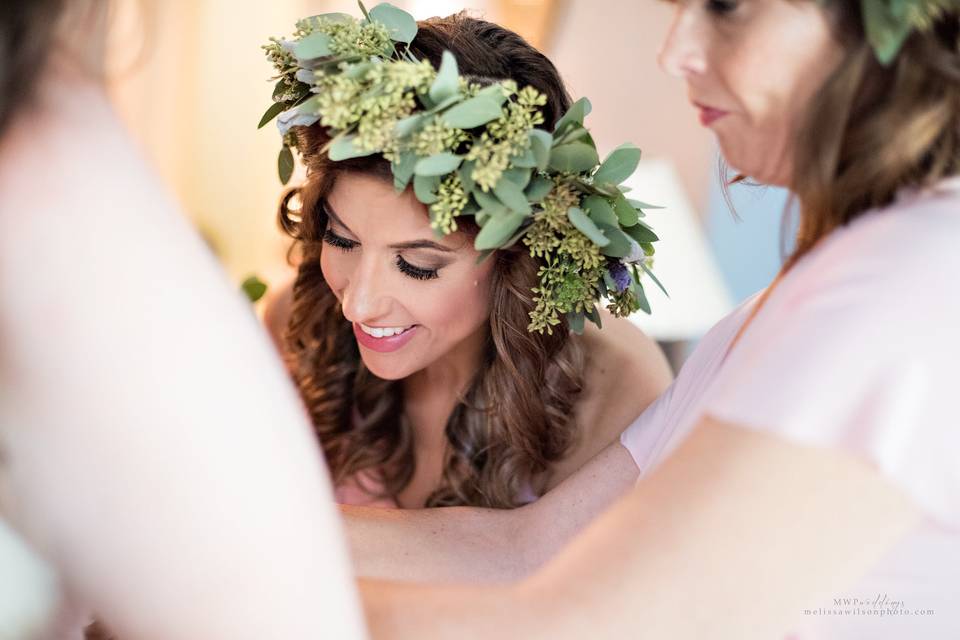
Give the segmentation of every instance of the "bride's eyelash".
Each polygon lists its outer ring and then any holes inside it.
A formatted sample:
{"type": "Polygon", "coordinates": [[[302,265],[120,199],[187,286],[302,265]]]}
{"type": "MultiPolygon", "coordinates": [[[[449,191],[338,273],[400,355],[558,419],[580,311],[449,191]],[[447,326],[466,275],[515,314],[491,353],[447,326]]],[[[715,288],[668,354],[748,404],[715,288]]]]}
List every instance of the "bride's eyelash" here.
{"type": "Polygon", "coordinates": [[[706,0],[706,7],[709,12],[721,16],[726,16],[732,13],[736,10],[740,3],[738,0],[706,0]]]}
{"type": "Polygon", "coordinates": [[[342,250],[346,251],[350,251],[357,247],[359,243],[342,237],[334,233],[328,229],[325,229],[323,236],[323,240],[325,243],[342,250]]]}
{"type": "Polygon", "coordinates": [[[438,276],[439,269],[426,269],[415,266],[406,261],[403,257],[398,255],[396,261],[397,266],[402,273],[412,278],[420,280],[428,280],[437,278],[438,276]]]}
{"type": "MultiPolygon", "coordinates": [[[[406,261],[403,257],[398,255],[396,258],[396,264],[399,270],[406,276],[419,280],[429,280],[439,278],[439,269],[429,269],[416,266],[406,261]]],[[[344,238],[327,229],[323,233],[323,241],[327,244],[344,251],[351,251],[360,245],[358,242],[344,238]]]]}

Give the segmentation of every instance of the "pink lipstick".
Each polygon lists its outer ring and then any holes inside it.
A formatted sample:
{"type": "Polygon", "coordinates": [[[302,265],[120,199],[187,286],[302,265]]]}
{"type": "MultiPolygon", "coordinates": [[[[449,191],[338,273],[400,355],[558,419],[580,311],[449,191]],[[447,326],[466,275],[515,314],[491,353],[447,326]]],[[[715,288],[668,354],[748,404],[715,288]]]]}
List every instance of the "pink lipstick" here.
{"type": "Polygon", "coordinates": [[[368,334],[360,327],[359,323],[353,322],[353,330],[358,343],[362,346],[376,352],[387,353],[395,351],[406,345],[412,338],[418,329],[418,325],[413,326],[396,335],[378,338],[368,334]]]}

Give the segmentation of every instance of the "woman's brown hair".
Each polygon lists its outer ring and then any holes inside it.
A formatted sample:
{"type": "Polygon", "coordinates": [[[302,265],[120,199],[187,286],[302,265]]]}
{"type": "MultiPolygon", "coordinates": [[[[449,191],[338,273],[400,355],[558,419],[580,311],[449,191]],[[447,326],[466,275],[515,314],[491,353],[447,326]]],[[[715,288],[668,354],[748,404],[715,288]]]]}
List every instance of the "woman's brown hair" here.
{"type": "Polygon", "coordinates": [[[64,7],[64,0],[5,0],[0,6],[0,136],[2,136],[13,117],[32,97],[46,64],[54,39],[59,17],[64,7]]]}
{"type": "MultiPolygon", "coordinates": [[[[579,341],[571,336],[564,322],[550,334],[531,333],[527,330],[539,265],[521,246],[493,253],[490,311],[482,363],[446,423],[447,450],[441,484],[428,498],[427,506],[468,505],[505,508],[521,505],[526,490],[542,491],[543,474],[570,449],[577,433],[572,410],[582,389],[585,354],[579,341]]],[[[331,163],[321,149],[328,139],[319,124],[295,130],[308,172],[307,182],[284,197],[279,216],[281,227],[295,239],[300,255],[286,340],[293,372],[336,483],[366,471],[382,483],[382,495],[394,497],[410,482],[415,466],[412,428],[404,416],[402,381],[380,380],[363,365],[350,324],[344,319],[336,297],[324,280],[319,263],[327,220],[321,204],[341,173],[355,171],[391,179],[389,164],[378,156],[331,163]]],[[[569,107],[570,99],[554,64],[515,33],[491,23],[461,14],[419,22],[419,32],[410,46],[410,52],[438,67],[444,49],[453,52],[462,74],[486,80],[513,79],[521,86],[531,85],[547,96],[544,118],[550,127],[569,107]]],[[[470,219],[459,219],[460,232],[470,239],[478,232],[470,219]]]]}
{"type": "Polygon", "coordinates": [[[914,31],[890,66],[881,66],[864,34],[859,0],[836,0],[826,5],[834,24],[835,36],[846,48],[846,56],[813,101],[797,138],[791,187],[799,201],[802,213],[795,250],[788,264],[795,262],[823,237],[871,209],[890,205],[901,188],[924,188],[960,171],[960,13],[944,12],[928,31],[914,31]]]}

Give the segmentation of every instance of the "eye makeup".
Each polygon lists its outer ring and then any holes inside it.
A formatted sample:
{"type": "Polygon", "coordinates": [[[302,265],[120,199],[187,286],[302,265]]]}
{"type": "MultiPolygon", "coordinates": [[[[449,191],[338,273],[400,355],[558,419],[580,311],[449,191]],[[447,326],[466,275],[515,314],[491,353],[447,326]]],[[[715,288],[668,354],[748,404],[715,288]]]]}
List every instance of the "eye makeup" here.
{"type": "MultiPolygon", "coordinates": [[[[417,280],[431,280],[439,277],[439,271],[442,267],[431,268],[421,267],[413,264],[408,261],[402,256],[398,254],[395,261],[396,266],[404,275],[417,280]]],[[[323,239],[324,243],[343,251],[348,252],[353,250],[360,246],[358,242],[343,237],[335,233],[328,228],[324,231],[323,239]]]]}

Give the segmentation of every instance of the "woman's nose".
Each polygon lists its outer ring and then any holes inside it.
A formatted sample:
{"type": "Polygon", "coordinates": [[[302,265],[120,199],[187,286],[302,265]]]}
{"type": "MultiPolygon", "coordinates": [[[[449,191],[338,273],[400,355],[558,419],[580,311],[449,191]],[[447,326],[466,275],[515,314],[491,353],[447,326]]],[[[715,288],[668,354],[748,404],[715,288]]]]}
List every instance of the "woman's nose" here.
{"type": "Polygon", "coordinates": [[[687,78],[693,75],[703,74],[707,68],[705,55],[704,38],[695,10],[678,3],[672,24],[658,54],[658,61],[663,71],[680,78],[687,78]]]}
{"type": "Polygon", "coordinates": [[[342,292],[341,303],[344,316],[350,321],[368,324],[384,317],[389,311],[391,296],[389,292],[385,269],[380,265],[364,256],[357,264],[355,268],[348,278],[342,292]]]}

